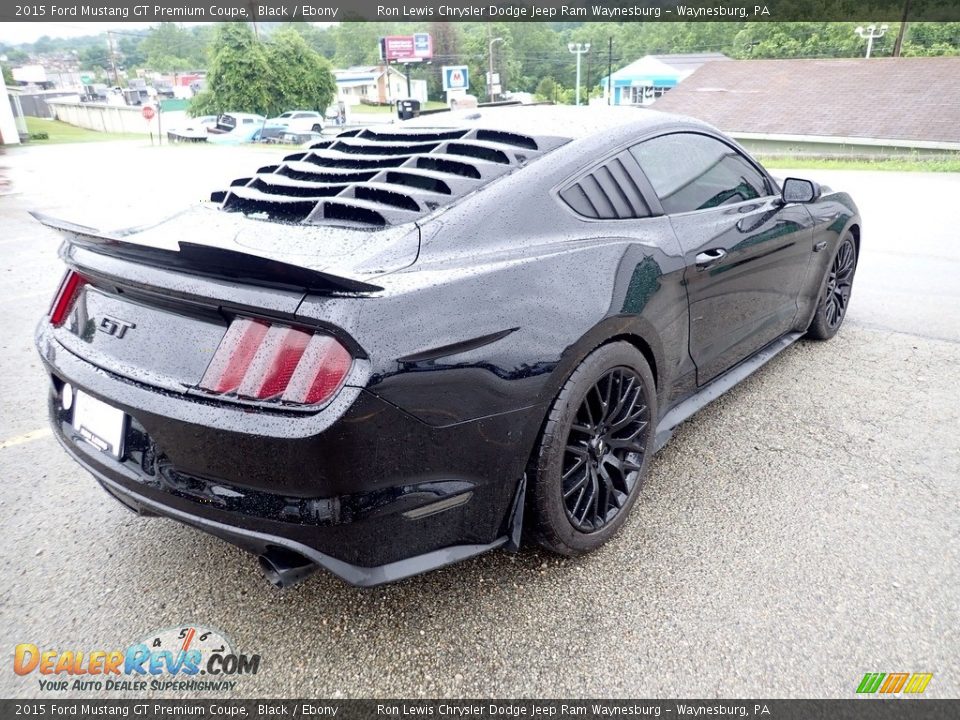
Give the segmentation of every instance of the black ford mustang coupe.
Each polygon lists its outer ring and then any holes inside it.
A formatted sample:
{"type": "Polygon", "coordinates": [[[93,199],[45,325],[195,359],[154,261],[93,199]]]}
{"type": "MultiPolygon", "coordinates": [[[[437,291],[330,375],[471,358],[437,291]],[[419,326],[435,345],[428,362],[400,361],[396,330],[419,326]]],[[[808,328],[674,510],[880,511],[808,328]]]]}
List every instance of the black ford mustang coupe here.
{"type": "Polygon", "coordinates": [[[66,236],[60,253],[69,270],[35,338],[50,378],[50,412],[56,437],[113,497],[141,514],[167,516],[256,552],[267,579],[287,586],[321,567],[358,586],[389,582],[496,548],[518,549],[522,530],[551,550],[571,556],[595,549],[619,530],[632,508],[652,456],[678,424],[801,336],[828,340],[844,320],[861,243],[860,218],[851,197],[797,178],[779,183],[727,136],[691,119],[644,110],[518,107],[435,114],[387,127],[346,131],[235,181],[204,204],[151,227],[108,233],[40,217],[66,236]]]}

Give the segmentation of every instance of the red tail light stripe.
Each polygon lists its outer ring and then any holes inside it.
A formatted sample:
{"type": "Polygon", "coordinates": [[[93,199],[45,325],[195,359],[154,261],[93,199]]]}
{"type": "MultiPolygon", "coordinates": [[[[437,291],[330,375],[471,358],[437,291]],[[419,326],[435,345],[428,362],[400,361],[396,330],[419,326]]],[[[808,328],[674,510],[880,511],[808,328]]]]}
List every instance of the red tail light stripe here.
{"type": "Polygon", "coordinates": [[[331,397],[339,390],[352,364],[352,358],[345,348],[332,337],[318,335],[314,335],[288,385],[282,397],[283,401],[305,404],[319,404],[331,397]]]}
{"type": "Polygon", "coordinates": [[[62,326],[69,315],[81,289],[88,282],[84,277],[72,270],[68,270],[61,283],[50,310],[50,323],[56,327],[62,326]]]}
{"type": "Polygon", "coordinates": [[[237,318],[231,323],[201,381],[200,388],[220,394],[234,391],[241,383],[249,366],[270,326],[266,323],[246,318],[237,318]]]}
{"type": "Polygon", "coordinates": [[[240,397],[265,400],[282,394],[295,370],[311,337],[308,333],[292,328],[280,326],[272,326],[262,341],[245,374],[237,393],[240,397]]]}
{"type": "Polygon", "coordinates": [[[311,405],[325,402],[341,388],[352,365],[352,356],[337,340],[330,336],[283,325],[271,325],[263,321],[246,318],[235,318],[220,343],[200,383],[201,389],[218,394],[234,394],[239,398],[311,405]]]}

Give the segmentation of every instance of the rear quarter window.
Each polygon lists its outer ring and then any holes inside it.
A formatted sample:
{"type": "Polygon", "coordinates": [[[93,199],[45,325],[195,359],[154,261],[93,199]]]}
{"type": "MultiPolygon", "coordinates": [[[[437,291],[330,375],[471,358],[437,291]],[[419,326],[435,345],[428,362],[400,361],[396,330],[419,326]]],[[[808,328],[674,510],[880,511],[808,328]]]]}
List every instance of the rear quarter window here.
{"type": "Polygon", "coordinates": [[[701,210],[763,197],[771,194],[767,179],[736,149],[712,137],[695,133],[675,133],[650,139],[632,147],[630,152],[640,166],[656,192],[665,213],[670,214],[701,210]]]}
{"type": "Polygon", "coordinates": [[[651,213],[640,189],[643,185],[636,160],[627,152],[622,152],[582,175],[560,191],[560,197],[574,212],[586,218],[606,220],[617,219],[633,219],[649,217],[651,213]]]}

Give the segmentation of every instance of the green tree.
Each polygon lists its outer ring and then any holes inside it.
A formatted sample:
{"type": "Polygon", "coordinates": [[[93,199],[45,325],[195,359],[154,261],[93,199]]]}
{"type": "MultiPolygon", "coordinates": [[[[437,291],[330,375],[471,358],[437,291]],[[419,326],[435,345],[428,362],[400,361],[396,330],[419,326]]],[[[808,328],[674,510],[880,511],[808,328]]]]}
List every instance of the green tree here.
{"type": "Polygon", "coordinates": [[[256,39],[249,24],[237,22],[219,24],[213,43],[206,88],[192,100],[189,111],[192,115],[217,114],[229,111],[265,114],[272,108],[273,102],[270,86],[270,67],[264,47],[256,39]]]}
{"type": "Polygon", "coordinates": [[[336,53],[336,46],[335,27],[328,27],[322,28],[307,22],[290,22],[282,24],[281,28],[293,28],[300,34],[310,47],[328,60],[332,60],[336,53]]]}
{"type": "Polygon", "coordinates": [[[122,58],[124,67],[128,69],[142,67],[146,59],[145,55],[141,49],[144,38],[142,37],[125,36],[120,38],[117,44],[117,49],[122,58]]]}
{"type": "Polygon", "coordinates": [[[285,27],[274,33],[266,52],[270,68],[270,102],[267,113],[273,116],[290,109],[310,109],[324,112],[332,101],[335,93],[335,82],[329,62],[309,46],[303,37],[296,29],[285,27]]]}
{"type": "Polygon", "coordinates": [[[14,86],[17,84],[13,76],[12,69],[6,64],[2,64],[2,76],[4,84],[10,86],[14,86]]]}
{"type": "Polygon", "coordinates": [[[106,70],[111,67],[110,55],[107,45],[105,44],[92,46],[85,48],[79,52],[79,59],[82,70],[94,70],[101,69],[106,70]]]}
{"type": "Polygon", "coordinates": [[[538,100],[546,101],[550,102],[554,101],[557,88],[557,84],[552,77],[543,77],[537,85],[535,90],[535,94],[538,100]]]}
{"type": "Polygon", "coordinates": [[[374,64],[379,62],[379,38],[386,35],[396,34],[396,30],[392,28],[390,23],[366,22],[344,22],[335,28],[335,45],[336,49],[334,60],[337,66],[343,68],[355,65],[374,64]]]}
{"type": "Polygon", "coordinates": [[[144,64],[152,70],[163,72],[177,72],[206,67],[206,50],[205,46],[207,38],[172,22],[162,22],[153,28],[139,46],[139,51],[144,57],[144,64]]]}

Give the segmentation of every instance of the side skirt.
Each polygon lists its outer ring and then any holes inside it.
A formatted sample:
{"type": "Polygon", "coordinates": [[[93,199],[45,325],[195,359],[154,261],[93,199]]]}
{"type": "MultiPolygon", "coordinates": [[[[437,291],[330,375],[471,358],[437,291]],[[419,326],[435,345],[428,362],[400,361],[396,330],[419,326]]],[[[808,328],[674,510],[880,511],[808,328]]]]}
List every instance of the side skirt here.
{"type": "Polygon", "coordinates": [[[656,428],[655,453],[663,448],[672,436],[674,429],[705,406],[732,388],[803,336],[803,332],[794,331],[786,334],[767,345],[705,385],[694,394],[673,407],[661,420],[656,428]]]}

